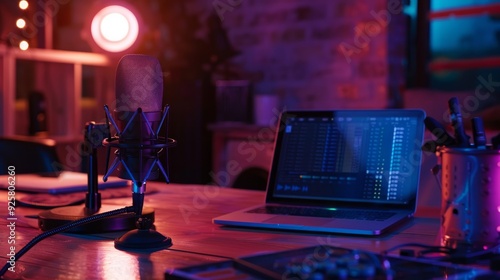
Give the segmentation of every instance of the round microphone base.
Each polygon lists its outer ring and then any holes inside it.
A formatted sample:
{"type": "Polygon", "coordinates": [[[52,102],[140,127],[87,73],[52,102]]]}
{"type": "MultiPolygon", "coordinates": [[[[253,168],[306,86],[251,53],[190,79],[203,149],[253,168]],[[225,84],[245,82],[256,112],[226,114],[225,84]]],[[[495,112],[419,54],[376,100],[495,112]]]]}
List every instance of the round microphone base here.
{"type": "Polygon", "coordinates": [[[141,250],[154,251],[164,249],[172,246],[172,242],[171,238],[163,235],[155,230],[151,229],[136,229],[128,232],[119,238],[115,239],[115,248],[126,251],[129,250],[141,250]]]}
{"type": "MultiPolygon", "coordinates": [[[[88,234],[130,230],[136,228],[136,224],[138,217],[133,213],[126,213],[95,221],[90,223],[77,227],[71,229],[65,232],[76,233],[81,233],[88,234]]],[[[50,230],[71,222],[87,217],[92,216],[89,214],[85,214],[85,206],[70,206],[66,207],[59,207],[41,212],[38,216],[38,225],[41,230],[44,231],[50,230]]],[[[93,214],[98,214],[121,208],[119,205],[101,205],[100,210],[93,214]]],[[[145,217],[154,221],[154,209],[145,206],[141,217],[145,217]]]]}

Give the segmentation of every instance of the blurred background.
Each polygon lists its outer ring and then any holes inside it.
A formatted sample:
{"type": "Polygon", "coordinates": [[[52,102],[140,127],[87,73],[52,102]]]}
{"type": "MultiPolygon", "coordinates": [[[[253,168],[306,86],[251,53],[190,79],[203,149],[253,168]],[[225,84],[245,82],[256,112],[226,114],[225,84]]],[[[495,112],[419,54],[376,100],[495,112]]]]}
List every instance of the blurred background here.
{"type": "Polygon", "coordinates": [[[164,103],[170,105],[169,136],[177,140],[179,145],[169,151],[170,174],[172,182],[189,183],[213,183],[231,187],[247,174],[255,181],[266,176],[272,154],[276,117],[282,109],[347,109],[422,108],[430,115],[446,124],[447,99],[452,96],[460,97],[464,118],[482,116],[489,130],[499,129],[497,109],[500,87],[500,0],[276,0],[272,1],[260,0],[46,0],[34,1],[0,0],[0,135],[56,139],[64,168],[80,171],[81,163],[78,144],[82,139],[84,124],[89,121],[104,122],[104,104],[112,105],[115,98],[114,75],[119,58],[128,53],[148,54],[159,59],[164,73],[164,103]]]}

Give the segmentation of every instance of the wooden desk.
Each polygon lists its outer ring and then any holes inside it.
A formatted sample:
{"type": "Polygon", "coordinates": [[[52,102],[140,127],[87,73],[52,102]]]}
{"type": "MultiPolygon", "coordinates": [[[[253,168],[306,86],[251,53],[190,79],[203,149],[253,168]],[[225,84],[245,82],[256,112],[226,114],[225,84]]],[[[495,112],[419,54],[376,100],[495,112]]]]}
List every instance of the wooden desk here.
{"type": "MultiPolygon", "coordinates": [[[[89,235],[59,234],[42,241],[16,262],[15,273],[7,272],[7,278],[42,279],[163,279],[165,271],[177,268],[261,253],[267,253],[322,244],[367,250],[377,253],[403,243],[416,242],[432,245],[438,245],[439,218],[429,217],[424,213],[392,234],[375,237],[370,237],[241,229],[221,227],[212,223],[212,218],[227,212],[264,202],[264,192],[197,185],[181,185],[150,182],[147,187],[158,189],[157,193],[147,195],[145,204],[156,209],[156,227],[158,231],[172,238],[174,245],[168,249],[150,253],[121,251],[114,248],[113,240],[122,233],[113,233],[89,235]]],[[[17,206],[15,214],[17,218],[15,231],[16,239],[16,251],[41,232],[36,226],[36,220],[24,216],[36,214],[41,210],[17,206]]],[[[0,257],[3,265],[10,250],[7,246],[7,213],[6,192],[2,190],[0,208],[0,226],[1,230],[0,257]]],[[[102,201],[107,204],[114,204],[118,207],[132,204],[130,197],[102,201]]],[[[15,195],[21,197],[21,193],[15,195]]]]}

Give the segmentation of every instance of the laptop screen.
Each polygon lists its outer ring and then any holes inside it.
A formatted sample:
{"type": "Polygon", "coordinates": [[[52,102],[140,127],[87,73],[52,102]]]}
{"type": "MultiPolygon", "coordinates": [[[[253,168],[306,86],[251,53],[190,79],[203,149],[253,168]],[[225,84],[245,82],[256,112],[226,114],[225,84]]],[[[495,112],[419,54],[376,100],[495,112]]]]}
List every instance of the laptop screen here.
{"type": "Polygon", "coordinates": [[[286,112],[282,114],[276,142],[274,159],[268,189],[273,199],[292,202],[295,200],[300,201],[347,202],[345,203],[367,202],[383,204],[408,204],[415,203],[417,193],[421,160],[421,149],[424,129],[423,124],[424,112],[417,110],[342,110],[338,111],[302,111],[286,112]]]}

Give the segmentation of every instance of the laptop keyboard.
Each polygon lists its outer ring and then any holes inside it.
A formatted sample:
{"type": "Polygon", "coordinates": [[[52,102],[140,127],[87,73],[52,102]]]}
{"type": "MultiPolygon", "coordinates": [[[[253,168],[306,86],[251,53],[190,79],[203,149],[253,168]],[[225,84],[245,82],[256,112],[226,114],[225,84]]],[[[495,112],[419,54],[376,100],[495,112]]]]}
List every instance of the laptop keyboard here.
{"type": "Polygon", "coordinates": [[[265,206],[260,208],[259,208],[248,211],[250,213],[273,214],[285,215],[319,217],[328,218],[349,219],[362,220],[379,221],[383,221],[391,217],[397,213],[392,212],[380,211],[348,210],[331,210],[320,208],[299,207],[277,206],[265,206]]]}

